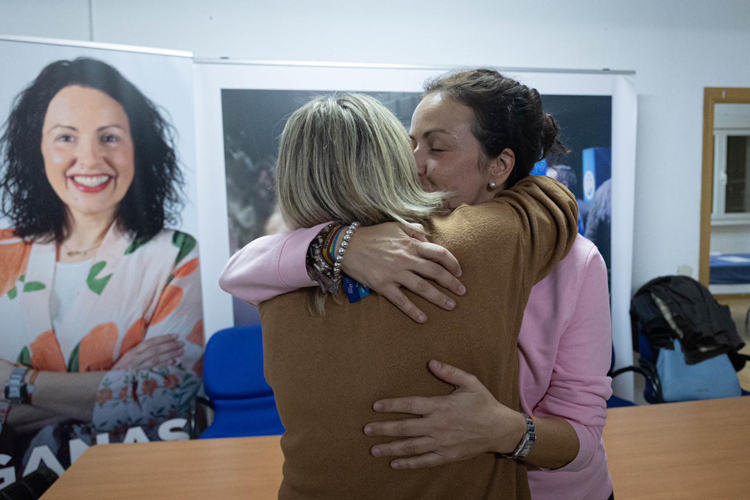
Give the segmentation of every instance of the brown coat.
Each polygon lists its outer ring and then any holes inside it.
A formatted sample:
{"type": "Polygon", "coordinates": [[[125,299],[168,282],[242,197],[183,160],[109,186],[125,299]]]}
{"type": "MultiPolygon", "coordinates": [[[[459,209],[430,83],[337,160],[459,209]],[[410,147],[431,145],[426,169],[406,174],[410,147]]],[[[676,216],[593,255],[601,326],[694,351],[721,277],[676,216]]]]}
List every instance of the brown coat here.
{"type": "Polygon", "coordinates": [[[435,378],[426,367],[430,359],[442,360],[475,374],[504,405],[519,410],[517,340],[523,313],[532,286],[544,277],[569,250],[577,233],[577,205],[573,196],[558,183],[546,178],[528,178],[492,202],[477,206],[462,206],[448,216],[433,218],[431,240],[448,248],[460,261],[467,292],[452,313],[431,307],[413,294],[409,298],[422,308],[429,308],[430,318],[426,325],[416,324],[380,295],[373,295],[352,306],[340,291],[337,303],[328,299],[325,317],[312,317],[306,306],[310,291],[291,292],[261,304],[266,376],[275,393],[277,405],[286,431],[280,442],[285,456],[284,478],[279,495],[281,500],[314,499],[433,499],[530,498],[525,465],[487,453],[468,460],[429,469],[401,471],[391,469],[387,458],[373,458],[368,451],[373,445],[394,439],[366,437],[362,429],[368,422],[398,418],[373,412],[372,405],[377,399],[417,395],[448,395],[454,388],[435,378]]]}

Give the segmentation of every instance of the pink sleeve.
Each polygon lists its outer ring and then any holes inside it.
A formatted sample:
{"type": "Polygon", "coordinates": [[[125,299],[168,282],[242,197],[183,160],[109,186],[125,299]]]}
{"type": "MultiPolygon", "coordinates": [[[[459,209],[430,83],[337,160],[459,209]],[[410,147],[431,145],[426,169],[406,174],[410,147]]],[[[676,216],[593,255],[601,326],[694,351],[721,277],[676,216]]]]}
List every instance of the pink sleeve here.
{"type": "Polygon", "coordinates": [[[251,242],[232,256],[226,265],[219,280],[220,288],[238,298],[256,306],[260,303],[282,294],[302,288],[317,285],[308,276],[306,268],[306,255],[309,245],[327,223],[309,228],[259,238],[251,242]]]}
{"type": "Polygon", "coordinates": [[[561,338],[549,388],[534,413],[565,418],[573,427],[579,438],[579,452],[574,460],[556,471],[574,472],[584,469],[589,465],[598,448],[602,446],[602,434],[606,418],[606,402],[612,394],[611,379],[607,375],[611,362],[612,334],[606,266],[599,252],[594,247],[588,255],[575,311],[561,338]]]}

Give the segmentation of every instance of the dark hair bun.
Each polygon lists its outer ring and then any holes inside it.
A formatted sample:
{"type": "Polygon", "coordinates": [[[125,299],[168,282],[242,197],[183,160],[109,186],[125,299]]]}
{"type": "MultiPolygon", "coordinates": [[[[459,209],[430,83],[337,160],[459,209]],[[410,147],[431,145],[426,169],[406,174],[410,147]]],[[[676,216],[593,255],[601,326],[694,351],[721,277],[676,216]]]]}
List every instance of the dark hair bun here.
{"type": "Polygon", "coordinates": [[[558,123],[550,113],[543,113],[543,120],[541,138],[542,153],[541,158],[545,158],[550,155],[562,156],[571,152],[559,139],[559,134],[560,128],[558,123]]]}

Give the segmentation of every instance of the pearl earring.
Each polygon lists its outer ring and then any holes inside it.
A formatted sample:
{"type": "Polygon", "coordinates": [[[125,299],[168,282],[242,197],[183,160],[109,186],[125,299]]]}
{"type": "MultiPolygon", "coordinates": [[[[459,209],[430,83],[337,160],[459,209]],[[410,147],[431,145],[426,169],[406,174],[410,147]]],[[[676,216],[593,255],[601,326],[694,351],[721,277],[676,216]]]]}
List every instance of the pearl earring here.
{"type": "Polygon", "coordinates": [[[490,182],[489,185],[491,189],[497,188],[496,187],[496,183],[494,182],[490,182]]]}

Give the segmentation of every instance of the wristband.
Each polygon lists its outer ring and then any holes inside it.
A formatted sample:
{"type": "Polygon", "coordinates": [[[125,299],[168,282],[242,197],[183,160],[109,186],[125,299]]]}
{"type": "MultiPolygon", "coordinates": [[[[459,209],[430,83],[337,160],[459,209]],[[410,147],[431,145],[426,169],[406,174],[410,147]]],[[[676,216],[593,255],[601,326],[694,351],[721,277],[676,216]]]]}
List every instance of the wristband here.
{"type": "Polygon", "coordinates": [[[501,454],[503,457],[517,460],[524,459],[532,450],[536,441],[535,428],[532,418],[523,412],[527,425],[527,430],[519,444],[513,452],[512,454],[501,454]]]}

